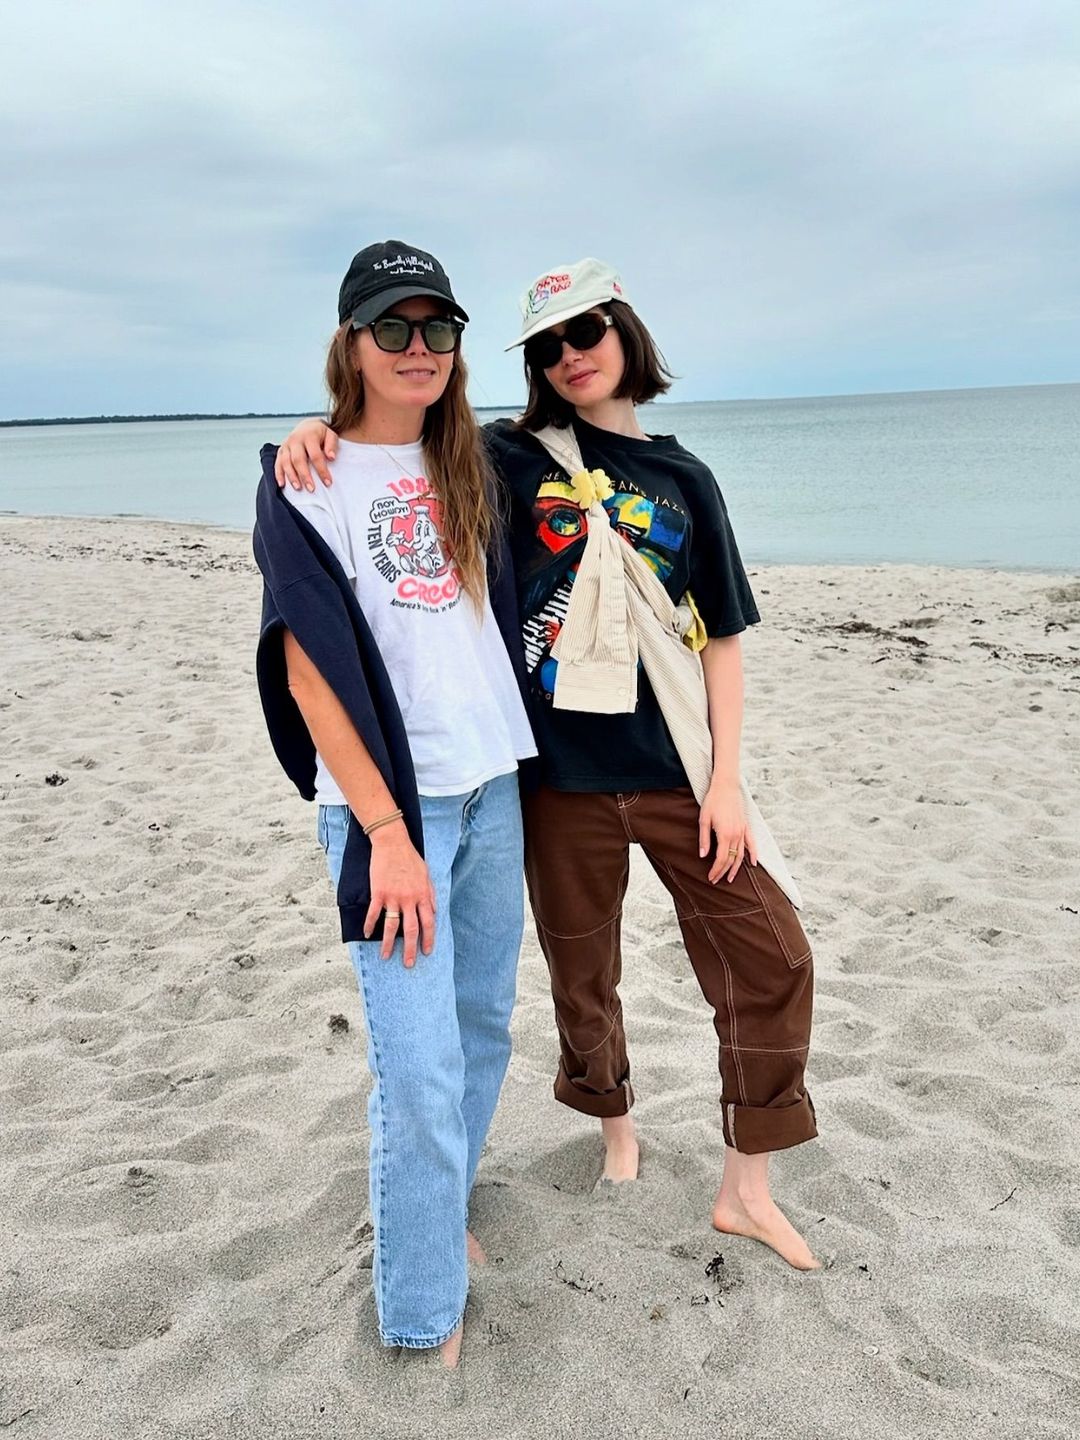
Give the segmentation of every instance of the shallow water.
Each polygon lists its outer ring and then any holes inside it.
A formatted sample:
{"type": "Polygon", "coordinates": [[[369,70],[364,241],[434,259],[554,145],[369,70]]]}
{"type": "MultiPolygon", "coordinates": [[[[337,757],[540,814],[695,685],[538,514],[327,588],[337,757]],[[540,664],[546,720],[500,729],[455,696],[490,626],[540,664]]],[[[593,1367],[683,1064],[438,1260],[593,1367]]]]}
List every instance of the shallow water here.
{"type": "MultiPolygon", "coordinates": [[[[644,407],[643,424],[653,433],[674,433],[714,469],[723,491],[747,562],[855,563],[887,561],[1063,570],[1080,567],[1080,491],[1076,460],[1080,450],[1080,384],[805,399],[669,404],[644,407]]],[[[249,528],[262,442],[281,440],[294,422],[281,418],[0,428],[0,512],[79,515],[133,514],[249,528]]],[[[509,411],[482,411],[484,420],[509,411]]]]}

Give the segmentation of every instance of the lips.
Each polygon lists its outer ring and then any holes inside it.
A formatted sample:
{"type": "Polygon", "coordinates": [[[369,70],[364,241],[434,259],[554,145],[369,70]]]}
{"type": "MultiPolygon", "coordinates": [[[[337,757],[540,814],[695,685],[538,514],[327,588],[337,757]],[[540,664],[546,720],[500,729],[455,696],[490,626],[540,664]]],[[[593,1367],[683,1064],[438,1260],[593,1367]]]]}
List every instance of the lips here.
{"type": "Polygon", "coordinates": [[[568,377],[567,383],[572,386],[577,386],[582,385],[592,378],[597,372],[594,370],[587,370],[575,374],[568,377]]]}

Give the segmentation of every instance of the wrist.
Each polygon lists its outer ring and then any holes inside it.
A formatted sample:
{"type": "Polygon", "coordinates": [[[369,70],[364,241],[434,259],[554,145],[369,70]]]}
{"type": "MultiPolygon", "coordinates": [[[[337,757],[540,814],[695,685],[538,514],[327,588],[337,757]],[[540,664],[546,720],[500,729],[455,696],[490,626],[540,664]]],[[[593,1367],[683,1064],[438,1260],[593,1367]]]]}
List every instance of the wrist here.
{"type": "Polygon", "coordinates": [[[408,832],[403,817],[395,817],[395,819],[372,831],[368,837],[373,850],[400,846],[403,842],[408,843],[408,832]]]}
{"type": "Polygon", "coordinates": [[[740,777],[737,769],[731,770],[722,768],[718,768],[713,771],[710,781],[710,790],[718,790],[740,787],[740,777]]]}

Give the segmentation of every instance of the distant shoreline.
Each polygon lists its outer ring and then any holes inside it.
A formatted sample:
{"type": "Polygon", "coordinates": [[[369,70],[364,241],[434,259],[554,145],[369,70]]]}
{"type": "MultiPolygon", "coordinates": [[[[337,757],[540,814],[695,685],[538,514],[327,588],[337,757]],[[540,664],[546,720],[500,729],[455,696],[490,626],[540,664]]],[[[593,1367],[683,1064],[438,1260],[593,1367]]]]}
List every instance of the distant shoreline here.
{"type": "MultiPolygon", "coordinates": [[[[885,399],[889,396],[930,395],[961,395],[989,390],[1070,390],[1077,384],[1076,380],[1036,380],[1029,384],[967,384],[963,386],[939,386],[929,390],[871,390],[833,395],[776,395],[728,396],[720,400],[654,400],[654,405],[778,405],[805,400],[860,400],[885,399]]],[[[319,413],[313,408],[296,410],[246,410],[242,412],[193,412],[188,415],[60,415],[20,420],[0,420],[0,429],[7,430],[47,425],[146,425],[163,420],[286,420],[319,413]]],[[[513,405],[473,405],[477,412],[520,413],[521,403],[518,399],[513,405]]]]}
{"type": "Polygon", "coordinates": [[[194,421],[269,418],[287,418],[311,412],[301,411],[282,412],[208,413],[157,414],[133,415],[108,415],[36,418],[0,420],[0,428],[33,427],[60,425],[143,423],[171,421],[194,421]]]}
{"type": "Polygon", "coordinates": [[[29,418],[8,420],[0,420],[0,428],[34,427],[61,425],[146,423],[172,421],[193,421],[274,418],[289,418],[314,412],[307,409],[283,412],[209,413],[147,414],[137,415],[109,415],[29,418]]]}
{"type": "MultiPolygon", "coordinates": [[[[1077,381],[1053,381],[1016,385],[1000,385],[939,387],[923,390],[852,392],[805,395],[730,397],[706,401],[653,401],[655,405],[771,404],[824,400],[856,400],[906,396],[941,395],[1024,389],[1063,389],[1076,387],[1077,381]]],[[[195,413],[45,417],[0,420],[0,428],[38,427],[68,425],[122,424],[186,421],[273,419],[318,415],[317,409],[313,407],[281,412],[203,412],[195,413]]],[[[472,408],[478,412],[520,412],[521,400],[503,405],[477,405],[472,408]]]]}
{"type": "MultiPolygon", "coordinates": [[[[42,417],[0,420],[0,428],[22,428],[73,425],[123,424],[163,422],[194,422],[214,420],[261,419],[293,418],[317,414],[316,409],[300,409],[281,412],[239,412],[154,414],[108,415],[58,417],[42,417]]],[[[512,410],[519,407],[509,405],[473,407],[478,410],[512,410]]]]}

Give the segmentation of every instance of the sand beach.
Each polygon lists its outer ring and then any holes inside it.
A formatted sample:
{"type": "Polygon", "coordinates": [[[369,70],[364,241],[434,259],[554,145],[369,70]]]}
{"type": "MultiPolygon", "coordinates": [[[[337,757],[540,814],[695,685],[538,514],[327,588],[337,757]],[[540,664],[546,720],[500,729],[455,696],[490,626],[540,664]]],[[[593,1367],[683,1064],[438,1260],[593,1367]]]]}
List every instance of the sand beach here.
{"type": "Polygon", "coordinates": [[[1074,1437],[1080,1429],[1080,591],[1077,576],[910,567],[756,567],[751,576],[765,622],[747,637],[746,772],[799,880],[817,967],[816,1032],[808,1071],[822,1138],[774,1161],[774,1192],[826,1263],[816,1275],[797,1274],[760,1246],[713,1233],[708,1220],[721,1162],[714,1038],[660,884],[638,863],[625,923],[625,1002],[644,1156],[636,1186],[599,1188],[600,1148],[591,1122],[551,1098],[556,1049],[546,973],[531,929],[522,955],[513,1060],[474,1197],[474,1225],[491,1258],[474,1276],[460,1372],[379,1347],[371,1302],[363,1020],[314,833],[315,816],[277,769],[253,684],[260,583],[243,533],[149,521],[0,517],[0,1431],[16,1440],[266,1440],[701,1437],[819,1440],[1074,1437]]]}

